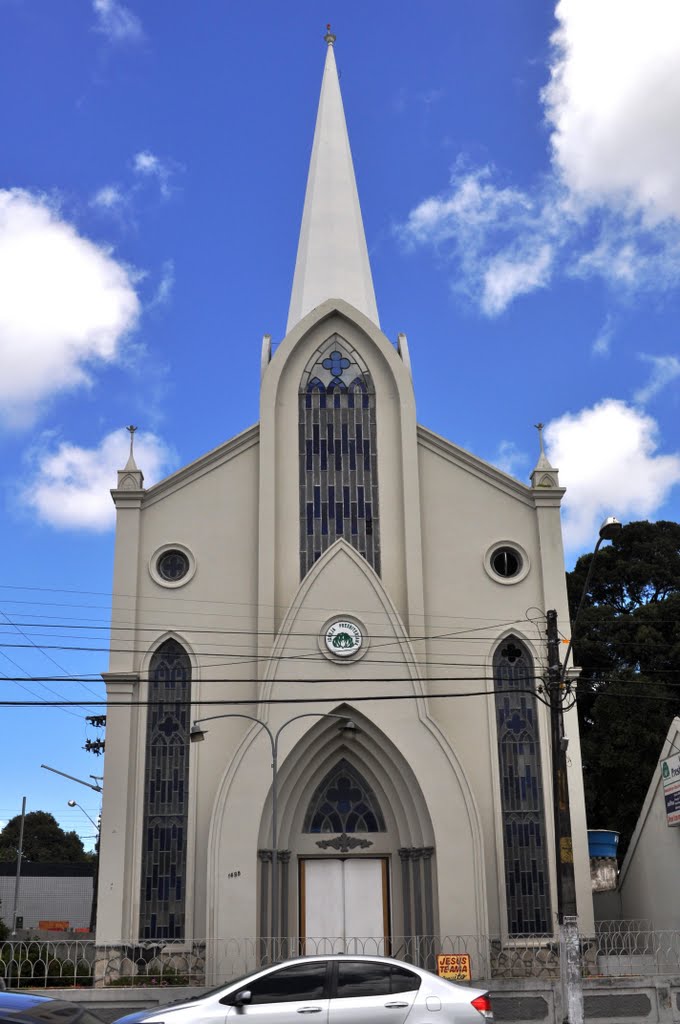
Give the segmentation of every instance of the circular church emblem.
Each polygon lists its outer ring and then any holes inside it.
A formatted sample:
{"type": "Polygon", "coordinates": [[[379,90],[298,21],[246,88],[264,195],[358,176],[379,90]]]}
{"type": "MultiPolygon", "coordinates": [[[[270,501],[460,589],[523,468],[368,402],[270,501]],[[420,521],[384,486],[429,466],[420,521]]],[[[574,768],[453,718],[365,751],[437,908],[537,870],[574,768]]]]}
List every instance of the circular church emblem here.
{"type": "Polygon", "coordinates": [[[355,623],[345,620],[335,620],[328,627],[325,634],[325,642],[329,651],[339,657],[346,657],[356,654],[362,646],[363,637],[361,631],[355,623]]]}

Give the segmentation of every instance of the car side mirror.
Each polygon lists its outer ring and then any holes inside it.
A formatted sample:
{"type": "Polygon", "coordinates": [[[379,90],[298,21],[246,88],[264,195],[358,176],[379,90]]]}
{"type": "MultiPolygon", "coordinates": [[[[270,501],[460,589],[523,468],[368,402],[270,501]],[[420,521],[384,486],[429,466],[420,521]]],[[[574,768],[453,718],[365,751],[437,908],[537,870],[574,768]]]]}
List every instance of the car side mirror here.
{"type": "Polygon", "coordinates": [[[247,989],[241,990],[236,993],[233,998],[233,1006],[240,1007],[250,1003],[252,996],[251,991],[247,989]]]}

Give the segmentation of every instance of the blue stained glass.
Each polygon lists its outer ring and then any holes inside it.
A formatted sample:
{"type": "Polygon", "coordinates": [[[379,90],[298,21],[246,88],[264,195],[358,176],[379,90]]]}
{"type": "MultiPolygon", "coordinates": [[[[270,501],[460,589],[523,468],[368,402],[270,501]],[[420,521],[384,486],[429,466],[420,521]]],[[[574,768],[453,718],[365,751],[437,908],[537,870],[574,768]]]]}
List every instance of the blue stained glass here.
{"type": "Polygon", "coordinates": [[[311,833],[372,832],[385,831],[385,824],[377,798],[361,774],[343,758],[324,777],[313,795],[307,810],[302,832],[311,833]]]}
{"type": "Polygon", "coordinates": [[[330,356],[322,361],[322,366],[330,371],[334,376],[343,374],[344,370],[350,366],[350,360],[343,356],[341,352],[337,350],[331,352],[330,356]]]}
{"type": "Polygon", "coordinates": [[[142,938],[182,937],[184,925],[184,868],[186,859],[185,824],[187,811],[184,797],[188,779],[189,708],[191,697],[191,673],[189,659],[181,645],[173,640],[167,640],[158,650],[152,659],[149,674],[149,710],[147,722],[147,742],[144,780],[144,821],[139,933],[142,938]]]}
{"type": "Polygon", "coordinates": [[[355,353],[349,359],[339,344],[331,349],[328,345],[318,351],[307,371],[300,389],[299,438],[300,468],[300,564],[302,578],[315,560],[337,537],[345,537],[380,573],[380,559],[378,537],[375,393],[368,372],[363,368],[359,374],[355,353]],[[375,516],[367,518],[366,494],[372,494],[375,516]],[[310,527],[307,504],[310,496],[314,498],[314,516],[310,527]],[[351,366],[349,384],[342,379],[351,366]],[[321,487],[320,502],[316,497],[315,487],[321,487]],[[313,547],[308,549],[308,537],[313,538],[313,547]],[[320,510],[325,504],[327,509],[327,518],[320,510]],[[357,401],[357,394],[362,396],[361,403],[357,401]]]}
{"type": "Polygon", "coordinates": [[[551,918],[548,878],[548,865],[544,840],[546,823],[541,785],[541,768],[537,718],[535,714],[535,697],[516,691],[533,687],[533,662],[526,648],[515,638],[509,638],[496,653],[494,661],[495,696],[502,811],[505,824],[503,829],[508,929],[510,937],[551,934],[550,922],[551,918]]]}

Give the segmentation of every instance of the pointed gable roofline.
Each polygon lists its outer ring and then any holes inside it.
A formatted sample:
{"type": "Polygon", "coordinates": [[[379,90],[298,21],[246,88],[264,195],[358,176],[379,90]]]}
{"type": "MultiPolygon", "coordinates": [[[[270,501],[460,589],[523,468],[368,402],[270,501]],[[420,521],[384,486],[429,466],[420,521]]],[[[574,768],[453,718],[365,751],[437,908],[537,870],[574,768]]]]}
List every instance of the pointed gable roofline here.
{"type": "Polygon", "coordinates": [[[335,38],[329,30],[326,36],[327,49],[303,212],[287,327],[287,333],[309,312],[330,297],[344,299],[379,326],[378,314],[346,123],[334,53],[335,38]]]}

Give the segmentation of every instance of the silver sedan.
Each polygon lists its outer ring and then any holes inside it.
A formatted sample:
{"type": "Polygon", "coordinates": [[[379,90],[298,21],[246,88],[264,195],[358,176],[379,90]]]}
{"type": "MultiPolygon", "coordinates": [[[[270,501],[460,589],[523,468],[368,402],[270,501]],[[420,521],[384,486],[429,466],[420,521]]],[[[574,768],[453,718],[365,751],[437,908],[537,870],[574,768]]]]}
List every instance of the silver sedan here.
{"type": "Polygon", "coordinates": [[[186,1002],[138,1012],[121,1018],[115,1024],[302,1024],[301,1016],[311,1016],[310,1024],[406,1024],[465,1024],[479,1024],[494,1020],[488,992],[445,980],[424,969],[393,959],[368,956],[330,955],[299,958],[259,970],[186,1002]]]}

